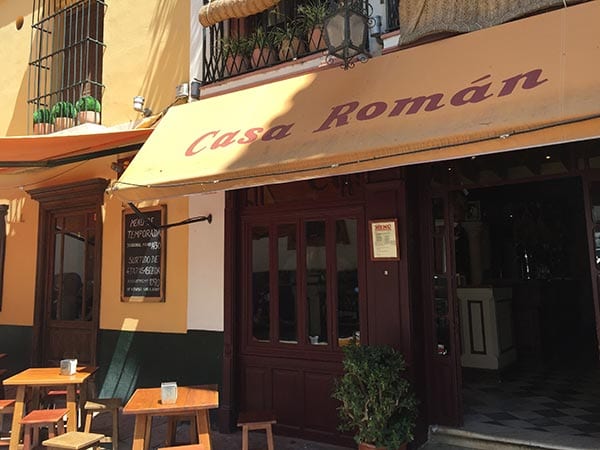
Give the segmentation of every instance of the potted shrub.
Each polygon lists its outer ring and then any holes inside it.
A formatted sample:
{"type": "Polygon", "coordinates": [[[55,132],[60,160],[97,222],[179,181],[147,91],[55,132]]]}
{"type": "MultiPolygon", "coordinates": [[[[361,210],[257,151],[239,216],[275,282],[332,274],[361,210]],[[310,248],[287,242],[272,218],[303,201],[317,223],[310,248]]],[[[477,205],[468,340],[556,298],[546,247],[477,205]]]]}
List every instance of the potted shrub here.
{"type": "Polygon", "coordinates": [[[275,38],[273,33],[264,29],[265,28],[259,26],[250,36],[250,41],[253,48],[251,57],[252,67],[256,68],[272,64],[277,62],[277,56],[275,50],[275,38]]]}
{"type": "Polygon", "coordinates": [[[306,53],[306,46],[300,35],[302,30],[297,21],[288,21],[283,24],[283,26],[275,28],[273,31],[274,39],[276,45],[279,50],[278,56],[281,61],[285,61],[294,59],[303,54],[306,53]]]}
{"type": "Polygon", "coordinates": [[[329,11],[329,3],[325,0],[309,0],[305,3],[298,6],[298,13],[307,34],[308,46],[311,52],[325,48],[325,41],[323,35],[323,23],[329,11]]]}
{"type": "Polygon", "coordinates": [[[53,105],[51,111],[53,119],[54,119],[55,131],[59,131],[73,126],[76,115],[76,111],[75,107],[72,102],[64,101],[60,101],[53,105]]]}
{"type": "Polygon", "coordinates": [[[33,133],[37,135],[40,134],[48,134],[54,132],[53,120],[51,112],[48,108],[40,108],[33,112],[33,133]]]}
{"type": "Polygon", "coordinates": [[[354,438],[359,445],[359,449],[386,449],[393,450],[406,448],[406,444],[412,440],[417,414],[417,401],[409,381],[404,377],[405,363],[403,356],[391,347],[383,346],[361,346],[354,341],[343,348],[344,354],[343,366],[345,374],[336,382],[333,397],[341,402],[338,411],[340,419],[340,430],[355,432],[354,438]]]}
{"type": "Polygon", "coordinates": [[[221,40],[222,53],[225,61],[225,67],[226,75],[235,75],[246,71],[250,68],[249,59],[252,48],[248,38],[239,36],[240,37],[233,37],[225,38],[221,40]]]}
{"type": "Polygon", "coordinates": [[[94,97],[90,95],[87,95],[82,97],[75,103],[75,107],[77,111],[77,120],[79,124],[86,123],[100,123],[100,119],[101,105],[99,101],[94,97]]]}

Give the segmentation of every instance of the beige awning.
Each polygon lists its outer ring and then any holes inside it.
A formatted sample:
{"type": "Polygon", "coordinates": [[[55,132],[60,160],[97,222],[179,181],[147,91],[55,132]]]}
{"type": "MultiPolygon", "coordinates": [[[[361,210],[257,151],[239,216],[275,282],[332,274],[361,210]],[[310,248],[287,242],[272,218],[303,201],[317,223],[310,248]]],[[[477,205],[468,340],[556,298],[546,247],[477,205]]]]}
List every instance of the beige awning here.
{"type": "Polygon", "coordinates": [[[116,131],[103,127],[97,127],[89,129],[76,127],[80,130],[71,129],[71,133],[58,133],[46,135],[28,136],[12,136],[0,138],[0,173],[5,173],[20,168],[53,167],[85,158],[104,156],[106,152],[123,152],[137,150],[153,131],[153,129],[136,129],[116,131]]]}
{"type": "Polygon", "coordinates": [[[199,21],[205,28],[230,18],[241,18],[256,14],[274,6],[280,1],[278,0],[209,0],[209,2],[201,7],[199,11],[199,21]]]}
{"type": "Polygon", "coordinates": [[[399,13],[400,45],[410,43],[426,36],[441,33],[464,33],[486,28],[518,18],[535,12],[582,2],[582,0],[454,0],[449,9],[447,0],[403,0],[398,2],[399,13]]]}
{"type": "Polygon", "coordinates": [[[335,69],[308,74],[171,108],[112,190],[123,200],[138,200],[245,187],[476,155],[600,137],[600,35],[597,24],[600,14],[600,0],[579,5],[378,57],[347,71],[335,69]]]}

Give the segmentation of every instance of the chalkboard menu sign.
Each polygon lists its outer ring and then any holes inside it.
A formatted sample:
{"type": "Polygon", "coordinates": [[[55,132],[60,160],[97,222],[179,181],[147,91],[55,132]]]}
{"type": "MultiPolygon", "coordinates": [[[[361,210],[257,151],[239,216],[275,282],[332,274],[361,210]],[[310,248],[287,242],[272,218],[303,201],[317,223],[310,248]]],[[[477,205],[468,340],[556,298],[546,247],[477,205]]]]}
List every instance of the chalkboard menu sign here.
{"type": "Polygon", "coordinates": [[[166,234],[162,229],[157,229],[166,219],[166,206],[155,208],[146,208],[141,211],[142,215],[128,209],[123,214],[123,232],[122,301],[150,301],[159,302],[164,300],[165,264],[166,234]]]}

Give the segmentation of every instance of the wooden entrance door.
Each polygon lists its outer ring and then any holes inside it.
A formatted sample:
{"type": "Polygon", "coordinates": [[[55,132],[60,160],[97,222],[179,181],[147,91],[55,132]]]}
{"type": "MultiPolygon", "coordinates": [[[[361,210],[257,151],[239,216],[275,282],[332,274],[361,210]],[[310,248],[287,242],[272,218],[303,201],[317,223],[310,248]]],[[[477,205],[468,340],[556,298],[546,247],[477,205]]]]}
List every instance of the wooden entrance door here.
{"type": "MultiPolygon", "coordinates": [[[[450,196],[448,192],[432,193],[425,185],[421,192],[423,194],[421,219],[425,233],[422,241],[423,271],[424,314],[426,335],[426,366],[428,375],[427,382],[427,399],[429,415],[429,423],[442,425],[457,426],[462,425],[462,408],[460,356],[461,352],[459,333],[460,327],[457,303],[455,292],[454,241],[453,212],[451,208],[450,196]]],[[[430,180],[430,175],[423,175],[422,180],[430,180]]]]}
{"type": "Polygon", "coordinates": [[[31,191],[31,197],[40,202],[40,217],[36,298],[36,308],[34,338],[34,364],[55,366],[62,358],[77,358],[81,364],[96,365],[96,342],[99,320],[100,279],[101,267],[101,208],[104,190],[107,184],[105,180],[94,180],[81,184],[69,185],[31,191]]]}

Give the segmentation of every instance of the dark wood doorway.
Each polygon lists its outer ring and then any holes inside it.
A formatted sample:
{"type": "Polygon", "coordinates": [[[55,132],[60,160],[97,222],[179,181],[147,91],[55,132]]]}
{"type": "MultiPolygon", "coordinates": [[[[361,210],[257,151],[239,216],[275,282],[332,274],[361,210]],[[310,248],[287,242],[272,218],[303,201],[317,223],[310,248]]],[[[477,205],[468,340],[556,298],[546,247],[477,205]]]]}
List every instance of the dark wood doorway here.
{"type": "Polygon", "coordinates": [[[32,198],[40,203],[38,254],[33,353],[34,365],[57,365],[62,358],[77,358],[80,363],[96,365],[96,340],[99,323],[99,315],[102,233],[101,208],[107,180],[96,179],[80,183],[33,190],[29,192],[32,198]]]}

